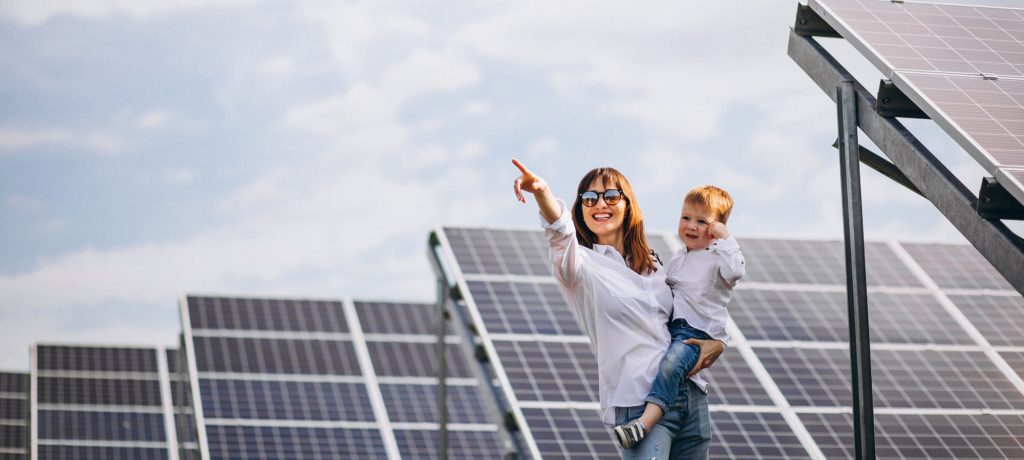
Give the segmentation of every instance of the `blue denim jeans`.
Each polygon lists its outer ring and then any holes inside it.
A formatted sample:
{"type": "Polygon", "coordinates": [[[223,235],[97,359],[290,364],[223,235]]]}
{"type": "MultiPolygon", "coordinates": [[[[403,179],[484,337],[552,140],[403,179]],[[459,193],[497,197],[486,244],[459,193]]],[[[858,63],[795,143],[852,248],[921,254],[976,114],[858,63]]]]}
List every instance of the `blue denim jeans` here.
{"type": "Polygon", "coordinates": [[[687,375],[695,366],[700,354],[700,346],[683,343],[688,339],[692,338],[701,339],[711,339],[706,333],[689,325],[684,319],[676,319],[668,323],[668,328],[672,338],[668,349],[661,362],[650,392],[645,401],[655,404],[667,413],[669,404],[679,393],[680,384],[685,380],[687,375]]]}
{"type": "MultiPolygon", "coordinates": [[[[707,459],[711,440],[711,425],[706,394],[689,379],[685,384],[679,386],[677,397],[672,401],[664,415],[639,444],[632,449],[619,451],[623,460],[676,460],[707,459]]],[[[627,423],[638,418],[644,411],[645,405],[629,407],[615,407],[616,425],[627,423]]]]}

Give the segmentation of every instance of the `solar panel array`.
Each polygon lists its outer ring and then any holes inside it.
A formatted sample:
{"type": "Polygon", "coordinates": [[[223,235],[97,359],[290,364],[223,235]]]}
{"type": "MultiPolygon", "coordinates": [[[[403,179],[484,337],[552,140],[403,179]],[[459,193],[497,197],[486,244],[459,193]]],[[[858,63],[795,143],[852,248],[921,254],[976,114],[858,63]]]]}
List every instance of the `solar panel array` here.
{"type": "Polygon", "coordinates": [[[174,424],[174,412],[165,350],[161,348],[48,345],[37,345],[33,351],[30,387],[31,452],[33,458],[104,459],[178,459],[179,446],[174,424]]]}
{"type": "MultiPolygon", "coordinates": [[[[435,458],[440,421],[435,400],[437,373],[431,304],[206,297],[187,297],[182,304],[185,346],[190,366],[190,389],[196,409],[199,445],[206,458],[393,458],[435,458]]],[[[481,453],[498,451],[497,424],[481,417],[480,382],[471,378],[456,335],[448,337],[450,442],[453,458],[477,458],[481,453]]]]}
{"type": "Polygon", "coordinates": [[[926,113],[941,126],[1019,201],[1024,202],[1024,9],[867,0],[811,0],[808,5],[863,54],[926,113]]]}
{"type": "MultiPolygon", "coordinates": [[[[1024,300],[970,246],[871,242],[866,245],[875,407],[879,457],[932,458],[1024,458],[1024,333],[1024,300]]],[[[710,371],[713,433],[712,458],[848,458],[854,457],[843,242],[741,238],[748,269],[730,304],[732,344],[710,371]]],[[[541,231],[445,227],[437,232],[455,279],[466,298],[465,307],[496,372],[509,411],[513,414],[533,458],[619,457],[598,413],[596,362],[588,341],[565,304],[547,266],[547,249],[541,231]]],[[[665,259],[679,245],[673,237],[652,234],[650,238],[665,259]]]]}
{"type": "Polygon", "coordinates": [[[28,413],[29,377],[28,373],[6,372],[0,372],[0,460],[21,460],[26,458],[28,443],[28,431],[27,427],[28,413]]]}

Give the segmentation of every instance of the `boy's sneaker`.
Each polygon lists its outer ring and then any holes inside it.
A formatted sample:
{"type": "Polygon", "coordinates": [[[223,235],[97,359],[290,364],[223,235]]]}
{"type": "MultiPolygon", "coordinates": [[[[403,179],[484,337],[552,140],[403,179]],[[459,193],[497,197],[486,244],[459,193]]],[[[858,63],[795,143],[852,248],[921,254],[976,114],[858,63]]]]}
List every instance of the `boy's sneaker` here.
{"type": "Polygon", "coordinates": [[[635,421],[614,427],[614,431],[621,446],[625,449],[631,449],[637,445],[645,437],[646,433],[644,425],[638,420],[633,420],[635,421]]]}

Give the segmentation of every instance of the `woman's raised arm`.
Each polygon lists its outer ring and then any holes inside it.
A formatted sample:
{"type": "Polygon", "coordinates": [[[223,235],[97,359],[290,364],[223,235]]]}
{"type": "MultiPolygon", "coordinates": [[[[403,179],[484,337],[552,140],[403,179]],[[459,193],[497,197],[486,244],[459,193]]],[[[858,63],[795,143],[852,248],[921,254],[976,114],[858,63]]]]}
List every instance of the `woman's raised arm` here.
{"type": "Polygon", "coordinates": [[[526,204],[526,199],[522,192],[527,192],[533,194],[542,216],[549,224],[555,222],[561,215],[561,207],[551,192],[546,182],[541,178],[530,171],[520,162],[516,159],[512,159],[513,164],[521,171],[521,175],[515,179],[514,186],[514,190],[519,201],[526,204]]]}

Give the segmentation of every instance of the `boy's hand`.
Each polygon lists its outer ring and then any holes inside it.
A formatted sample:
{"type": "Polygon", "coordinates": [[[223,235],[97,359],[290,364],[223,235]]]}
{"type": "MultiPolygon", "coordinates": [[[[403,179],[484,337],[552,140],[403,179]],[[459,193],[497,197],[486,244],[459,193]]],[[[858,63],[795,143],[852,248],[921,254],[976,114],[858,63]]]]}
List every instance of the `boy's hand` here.
{"type": "Polygon", "coordinates": [[[709,235],[717,239],[727,239],[730,235],[725,224],[720,222],[714,222],[709,226],[708,231],[709,235]]]}

